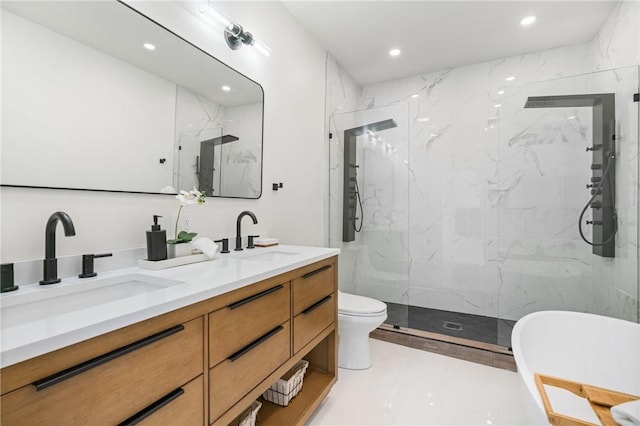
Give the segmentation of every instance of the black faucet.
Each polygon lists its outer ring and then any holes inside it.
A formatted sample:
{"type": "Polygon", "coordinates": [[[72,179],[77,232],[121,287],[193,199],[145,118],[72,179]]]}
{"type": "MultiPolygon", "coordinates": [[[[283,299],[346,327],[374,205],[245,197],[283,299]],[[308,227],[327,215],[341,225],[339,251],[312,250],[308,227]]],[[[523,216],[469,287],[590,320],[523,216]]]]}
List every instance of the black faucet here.
{"type": "Polygon", "coordinates": [[[75,236],[75,229],[72,221],[70,217],[67,213],[58,211],[50,216],[47,223],[45,233],[45,245],[44,274],[43,280],[39,281],[41,285],[45,285],[58,283],[61,281],[57,276],[57,262],[55,250],[56,234],[56,228],[59,221],[61,222],[64,228],[65,236],[75,236]]]}
{"type": "Polygon", "coordinates": [[[237,219],[236,236],[236,244],[235,251],[242,251],[241,228],[241,221],[244,216],[250,216],[253,221],[254,225],[255,224],[259,223],[255,215],[255,214],[250,211],[244,211],[239,214],[239,215],[237,219]]]}

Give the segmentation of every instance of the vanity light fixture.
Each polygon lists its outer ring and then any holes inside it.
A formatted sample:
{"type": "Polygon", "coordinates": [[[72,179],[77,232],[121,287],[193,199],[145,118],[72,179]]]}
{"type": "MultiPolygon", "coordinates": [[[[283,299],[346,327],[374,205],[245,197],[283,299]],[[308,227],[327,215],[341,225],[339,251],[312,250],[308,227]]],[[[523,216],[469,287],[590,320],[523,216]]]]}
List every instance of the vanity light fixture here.
{"type": "Polygon", "coordinates": [[[267,57],[271,55],[269,48],[262,43],[255,39],[251,33],[247,31],[245,31],[241,25],[232,23],[231,25],[226,27],[224,31],[224,36],[228,46],[233,50],[239,49],[243,44],[252,46],[261,53],[267,57]]]}
{"type": "Polygon", "coordinates": [[[224,36],[228,46],[233,50],[239,49],[243,45],[241,44],[252,45],[253,43],[253,35],[249,32],[244,30],[242,26],[238,24],[231,24],[226,27],[224,31],[224,36]]]}
{"type": "Polygon", "coordinates": [[[212,5],[213,2],[210,0],[205,4],[200,5],[199,10],[203,15],[213,18],[224,26],[224,37],[227,44],[232,50],[238,50],[243,44],[252,46],[262,54],[267,57],[271,56],[271,51],[266,45],[255,39],[251,33],[244,30],[242,26],[233,22],[215,9],[212,5]]]}

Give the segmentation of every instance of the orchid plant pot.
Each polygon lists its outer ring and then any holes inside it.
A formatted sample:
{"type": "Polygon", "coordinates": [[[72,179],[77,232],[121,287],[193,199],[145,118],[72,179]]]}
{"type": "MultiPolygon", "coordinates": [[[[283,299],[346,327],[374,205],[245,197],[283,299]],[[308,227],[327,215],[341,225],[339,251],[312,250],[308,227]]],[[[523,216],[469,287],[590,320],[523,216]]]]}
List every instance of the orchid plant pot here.
{"type": "Polygon", "coordinates": [[[193,248],[192,243],[188,242],[189,243],[167,244],[167,255],[169,259],[179,257],[188,256],[192,254],[193,248]]]}

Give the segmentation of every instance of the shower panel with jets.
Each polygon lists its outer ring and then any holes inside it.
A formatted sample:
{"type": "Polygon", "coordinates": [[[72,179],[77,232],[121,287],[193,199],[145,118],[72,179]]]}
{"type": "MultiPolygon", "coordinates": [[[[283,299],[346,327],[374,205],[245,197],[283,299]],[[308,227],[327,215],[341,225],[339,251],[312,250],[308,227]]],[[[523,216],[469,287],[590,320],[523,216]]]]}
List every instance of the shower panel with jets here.
{"type": "Polygon", "coordinates": [[[592,111],[592,145],[585,148],[587,152],[591,151],[593,159],[591,166],[592,175],[585,188],[590,189],[589,200],[581,212],[578,222],[578,230],[581,237],[585,242],[593,247],[593,253],[603,257],[615,257],[615,236],[617,229],[617,216],[615,203],[615,93],[605,93],[603,94],[588,94],[528,97],[524,108],[567,108],[590,107],[592,111]],[[584,235],[583,226],[583,217],[588,208],[592,208],[592,220],[585,223],[592,226],[593,241],[589,241],[584,235]]]}
{"type": "Polygon", "coordinates": [[[397,127],[397,123],[392,119],[372,123],[344,130],[344,160],[343,213],[343,242],[355,241],[355,232],[360,232],[364,218],[364,212],[362,207],[361,194],[357,180],[357,170],[359,166],[356,159],[356,144],[358,136],[369,135],[377,138],[377,132],[397,127]],[[360,218],[357,217],[357,208],[360,207],[360,218]],[[360,221],[359,225],[355,222],[360,221]]]}

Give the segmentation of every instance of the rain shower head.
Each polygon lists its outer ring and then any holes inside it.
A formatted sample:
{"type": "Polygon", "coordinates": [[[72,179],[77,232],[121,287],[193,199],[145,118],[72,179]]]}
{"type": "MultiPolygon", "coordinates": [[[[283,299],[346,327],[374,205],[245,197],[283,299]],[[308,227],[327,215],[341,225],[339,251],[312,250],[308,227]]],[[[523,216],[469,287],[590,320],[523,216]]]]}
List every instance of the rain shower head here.
{"type": "Polygon", "coordinates": [[[583,107],[592,107],[599,103],[601,103],[604,95],[602,94],[595,94],[591,95],[571,95],[549,96],[544,96],[528,97],[526,102],[523,108],[560,108],[583,107]]]}
{"type": "Polygon", "coordinates": [[[374,123],[364,126],[364,131],[367,131],[376,132],[393,128],[397,127],[397,123],[392,119],[388,119],[386,120],[374,123]]]}
{"type": "Polygon", "coordinates": [[[554,102],[550,100],[536,100],[530,97],[531,98],[528,98],[525,104],[524,108],[549,108],[554,106],[554,102]]]}
{"type": "Polygon", "coordinates": [[[350,129],[344,131],[345,137],[346,142],[350,136],[360,136],[368,132],[377,132],[397,127],[397,123],[392,119],[389,119],[377,122],[350,129]]]}

